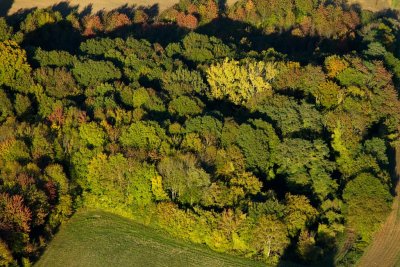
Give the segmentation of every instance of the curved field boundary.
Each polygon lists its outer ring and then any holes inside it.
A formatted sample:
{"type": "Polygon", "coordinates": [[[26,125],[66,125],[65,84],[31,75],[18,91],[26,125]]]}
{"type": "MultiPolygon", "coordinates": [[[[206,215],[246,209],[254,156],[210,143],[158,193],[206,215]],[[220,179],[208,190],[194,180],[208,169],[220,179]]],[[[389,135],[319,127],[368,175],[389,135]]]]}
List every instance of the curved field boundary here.
{"type": "MultiPolygon", "coordinates": [[[[396,189],[396,196],[393,203],[391,212],[386,221],[381,228],[376,234],[372,243],[358,263],[358,267],[389,267],[400,266],[400,218],[400,182],[396,189]]],[[[400,176],[400,146],[396,150],[396,173],[399,178],[400,176]]]]}
{"type": "MultiPolygon", "coordinates": [[[[35,8],[43,8],[51,6],[56,5],[62,2],[67,2],[71,6],[79,6],[80,9],[82,9],[89,5],[92,5],[92,11],[96,12],[100,10],[111,10],[115,9],[124,5],[149,6],[158,5],[160,12],[170,7],[179,2],[179,0],[42,0],[38,1],[28,0],[0,0],[0,6],[2,1],[11,1],[12,3],[10,10],[9,9],[8,14],[12,14],[19,11],[19,10],[35,8]]],[[[227,0],[227,4],[230,5],[234,4],[238,0],[227,0]]]]}
{"type": "Polygon", "coordinates": [[[169,7],[177,3],[180,0],[63,0],[43,0],[39,1],[27,0],[14,0],[8,14],[12,14],[19,11],[19,10],[35,8],[43,8],[51,6],[56,5],[63,2],[69,3],[70,6],[79,6],[80,10],[87,6],[92,5],[92,11],[96,12],[103,9],[106,10],[112,10],[127,4],[129,6],[133,5],[138,6],[151,6],[156,4],[159,6],[160,10],[164,10],[169,7]]]}

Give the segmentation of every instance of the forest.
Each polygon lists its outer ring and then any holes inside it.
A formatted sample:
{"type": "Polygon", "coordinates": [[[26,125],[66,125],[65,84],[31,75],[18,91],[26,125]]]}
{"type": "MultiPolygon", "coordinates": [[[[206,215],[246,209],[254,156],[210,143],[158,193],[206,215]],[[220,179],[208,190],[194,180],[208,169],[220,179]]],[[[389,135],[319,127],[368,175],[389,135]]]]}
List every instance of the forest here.
{"type": "Polygon", "coordinates": [[[125,7],[93,14],[87,9],[82,10],[64,3],[44,9],[29,10],[0,18],[0,266],[29,266],[37,260],[60,226],[78,209],[89,208],[109,211],[166,231],[179,238],[206,245],[214,250],[262,261],[269,265],[290,261],[306,265],[339,266],[354,266],[390,211],[395,185],[393,153],[400,140],[400,24],[398,11],[388,10],[374,13],[339,0],[241,0],[229,7],[221,0],[181,0],[178,4],[160,13],[156,7],[125,7]]]}

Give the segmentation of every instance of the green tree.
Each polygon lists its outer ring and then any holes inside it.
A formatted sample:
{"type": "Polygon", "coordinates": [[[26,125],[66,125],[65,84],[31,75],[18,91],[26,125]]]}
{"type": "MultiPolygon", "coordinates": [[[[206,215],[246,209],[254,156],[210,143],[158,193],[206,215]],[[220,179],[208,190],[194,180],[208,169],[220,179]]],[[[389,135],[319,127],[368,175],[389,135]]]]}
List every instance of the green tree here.
{"type": "Polygon", "coordinates": [[[184,94],[190,95],[191,94],[204,92],[208,85],[205,84],[201,75],[198,71],[191,71],[183,67],[179,67],[179,68],[173,71],[169,71],[164,74],[162,78],[162,88],[167,91],[170,96],[174,98],[177,96],[184,94]]]}
{"type": "Polygon", "coordinates": [[[27,61],[26,53],[25,50],[21,49],[18,44],[12,41],[5,41],[0,43],[0,85],[4,85],[9,86],[17,90],[24,92],[28,92],[30,88],[31,82],[31,78],[30,74],[31,72],[31,68],[27,61]]]}
{"type": "Polygon", "coordinates": [[[67,219],[72,213],[72,199],[70,195],[70,188],[69,181],[64,171],[62,166],[57,164],[53,164],[46,167],[45,172],[48,179],[46,184],[48,189],[56,189],[57,200],[57,204],[52,210],[48,220],[49,225],[53,228],[57,227],[61,223],[67,219]]]}
{"type": "Polygon", "coordinates": [[[290,244],[290,240],[286,233],[286,228],[284,224],[273,216],[270,215],[266,216],[264,215],[258,220],[256,225],[252,231],[251,236],[250,243],[251,247],[255,249],[256,253],[268,263],[277,264],[280,258],[283,254],[286,248],[290,244]]]}
{"type": "Polygon", "coordinates": [[[13,258],[11,252],[8,247],[6,243],[2,240],[0,238],[0,265],[3,266],[7,266],[5,267],[11,266],[14,262],[13,263],[13,258]]]}
{"type": "Polygon", "coordinates": [[[178,115],[179,116],[189,117],[195,115],[199,114],[202,112],[202,108],[203,104],[198,98],[192,98],[185,96],[180,96],[180,97],[173,99],[169,104],[168,109],[169,113],[178,115]]]}
{"type": "Polygon", "coordinates": [[[42,67],[48,66],[55,67],[72,67],[74,63],[78,61],[78,59],[73,55],[65,51],[60,51],[56,50],[48,51],[42,50],[40,47],[35,50],[34,58],[42,67]]]}
{"type": "Polygon", "coordinates": [[[309,199],[305,196],[298,195],[294,195],[286,194],[286,205],[285,212],[286,214],[284,219],[290,236],[293,237],[297,236],[301,231],[307,229],[307,227],[313,224],[317,218],[318,212],[310,203],[309,199]]]}
{"type": "Polygon", "coordinates": [[[6,120],[8,116],[12,116],[13,114],[12,108],[12,104],[7,95],[4,91],[0,89],[0,121],[2,121],[6,120]]]}
{"type": "Polygon", "coordinates": [[[142,207],[151,203],[153,199],[152,186],[152,178],[157,175],[155,168],[149,165],[130,160],[119,154],[107,157],[105,154],[100,154],[92,159],[88,167],[88,173],[87,177],[88,183],[87,187],[88,193],[96,196],[95,201],[100,201],[103,203],[89,203],[93,206],[99,205],[108,208],[120,205],[127,207],[134,205],[142,207]]]}
{"type": "Polygon", "coordinates": [[[311,132],[318,133],[322,132],[323,126],[323,115],[316,109],[315,105],[309,104],[304,101],[299,104],[295,99],[286,96],[275,94],[274,96],[268,99],[256,107],[256,110],[259,111],[268,116],[276,123],[277,132],[281,134],[282,136],[287,137],[301,133],[306,131],[311,132]]]}
{"type": "Polygon", "coordinates": [[[192,154],[188,154],[184,155],[179,155],[172,157],[163,158],[158,165],[157,168],[163,178],[164,188],[170,192],[173,200],[179,200],[180,202],[192,205],[199,202],[202,198],[205,190],[210,183],[210,177],[200,166],[199,168],[197,160],[192,154]]]}
{"type": "Polygon", "coordinates": [[[0,18],[0,42],[10,39],[13,33],[13,28],[7,24],[6,19],[4,18],[0,18]]]}
{"type": "Polygon", "coordinates": [[[45,92],[48,96],[53,97],[60,99],[65,98],[69,96],[74,96],[79,95],[80,91],[71,73],[64,68],[57,68],[53,69],[44,67],[44,68],[37,69],[34,73],[36,79],[43,87],[45,92]]]}
{"type": "Polygon", "coordinates": [[[20,116],[24,114],[31,108],[31,104],[32,104],[28,96],[23,95],[21,94],[17,94],[15,98],[14,107],[16,114],[20,116]]]}
{"type": "Polygon", "coordinates": [[[37,9],[32,12],[28,14],[28,15],[23,22],[22,22],[20,27],[22,31],[26,32],[25,33],[34,31],[47,24],[51,24],[59,21],[62,19],[62,15],[58,12],[51,11],[50,9],[37,9]]]}
{"type": "Polygon", "coordinates": [[[110,81],[121,78],[121,73],[119,69],[115,67],[113,63],[109,61],[95,61],[90,59],[83,62],[76,62],[72,70],[72,73],[77,81],[84,86],[89,86],[104,82],[110,81]]]}
{"type": "Polygon", "coordinates": [[[260,173],[267,176],[269,180],[275,178],[272,168],[274,164],[276,151],[279,140],[273,127],[269,123],[259,120],[253,120],[252,125],[248,124],[242,124],[239,128],[239,134],[236,142],[243,152],[245,159],[247,168],[256,173],[260,173]]]}
{"type": "Polygon", "coordinates": [[[80,137],[84,140],[86,144],[91,145],[97,147],[103,146],[106,140],[106,134],[102,128],[94,122],[89,122],[91,123],[82,124],[79,129],[79,133],[80,137]]]}
{"type": "Polygon", "coordinates": [[[340,87],[335,83],[330,81],[320,84],[318,88],[313,94],[316,100],[317,104],[319,104],[325,108],[329,109],[339,104],[343,101],[344,94],[340,87]]]}
{"type": "Polygon", "coordinates": [[[375,231],[385,219],[390,210],[390,206],[392,198],[386,185],[382,184],[379,179],[368,173],[362,173],[348,183],[343,192],[343,199],[345,202],[345,208],[344,212],[347,225],[356,231],[360,238],[360,245],[363,249],[372,239],[372,235],[375,231]]]}
{"type": "Polygon", "coordinates": [[[285,174],[289,186],[296,190],[299,192],[306,192],[315,196],[320,200],[324,200],[329,194],[335,192],[338,186],[334,180],[330,177],[330,173],[336,168],[334,162],[329,161],[329,149],[325,143],[321,140],[316,140],[312,142],[302,139],[287,139],[279,145],[278,151],[277,164],[280,166],[277,173],[285,174]]]}
{"type": "Polygon", "coordinates": [[[161,148],[162,144],[165,144],[166,136],[165,132],[156,122],[146,121],[148,122],[143,122],[135,122],[131,124],[128,128],[123,131],[119,139],[122,145],[126,146],[130,146],[135,148],[149,150],[157,150],[161,148]]]}
{"type": "Polygon", "coordinates": [[[215,37],[208,37],[208,36],[193,32],[191,32],[187,35],[186,35],[182,42],[182,55],[187,59],[199,63],[209,61],[215,59],[228,57],[233,55],[233,52],[230,47],[225,44],[219,39],[215,37]]]}

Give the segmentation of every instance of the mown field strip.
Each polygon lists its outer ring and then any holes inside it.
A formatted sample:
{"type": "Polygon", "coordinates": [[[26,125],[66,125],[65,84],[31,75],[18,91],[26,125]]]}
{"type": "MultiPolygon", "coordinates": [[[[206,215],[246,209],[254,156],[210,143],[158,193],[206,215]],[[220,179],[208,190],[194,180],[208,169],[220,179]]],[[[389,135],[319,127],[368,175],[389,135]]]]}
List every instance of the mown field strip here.
{"type": "Polygon", "coordinates": [[[261,263],[215,252],[203,246],[196,245],[174,239],[164,233],[133,222],[115,215],[99,211],[81,211],[74,215],[61,229],[50,244],[41,258],[35,266],[40,267],[50,266],[54,267],[61,266],[77,267],[106,266],[150,266],[154,267],[161,266],[181,267],[192,266],[211,266],[215,267],[230,266],[266,266],[261,263]]]}

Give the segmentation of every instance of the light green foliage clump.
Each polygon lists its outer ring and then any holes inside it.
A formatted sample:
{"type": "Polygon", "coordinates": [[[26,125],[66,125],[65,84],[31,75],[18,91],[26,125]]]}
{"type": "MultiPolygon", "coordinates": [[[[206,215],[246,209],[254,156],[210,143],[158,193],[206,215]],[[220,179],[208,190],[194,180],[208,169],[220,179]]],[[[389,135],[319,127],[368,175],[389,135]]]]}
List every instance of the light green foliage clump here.
{"type": "Polygon", "coordinates": [[[157,175],[154,168],[150,166],[129,160],[120,154],[108,157],[104,154],[99,154],[91,160],[88,169],[86,189],[87,191],[88,199],[93,199],[89,197],[94,195],[93,201],[101,201],[104,203],[87,203],[94,207],[103,205],[110,207],[121,205],[135,205],[142,206],[150,204],[153,198],[151,179],[157,175]]]}
{"type": "Polygon", "coordinates": [[[185,96],[181,96],[169,102],[169,106],[168,109],[171,114],[176,114],[179,116],[191,116],[196,115],[202,112],[202,108],[201,107],[202,103],[197,99],[198,100],[196,103],[196,99],[192,99],[189,97],[185,96]],[[200,102],[200,106],[199,104],[198,102],[200,102]]]}
{"type": "Polygon", "coordinates": [[[68,67],[73,66],[74,63],[77,62],[77,58],[69,53],[65,51],[59,51],[55,50],[49,51],[42,50],[39,46],[35,51],[34,59],[39,62],[40,66],[47,66],[64,67],[68,67]]]}
{"type": "MultiPolygon", "coordinates": [[[[23,95],[21,94],[17,94],[16,97],[14,105],[14,108],[17,114],[18,115],[22,115],[27,112],[30,108],[31,106],[31,102],[28,96],[23,95]]],[[[1,99],[1,95],[0,97],[1,99]]]]}
{"type": "Polygon", "coordinates": [[[126,130],[122,132],[120,139],[121,144],[125,146],[129,146],[140,149],[153,150],[161,149],[160,148],[165,138],[165,132],[157,123],[153,122],[135,122],[130,125],[126,130]]]}
{"type": "Polygon", "coordinates": [[[56,207],[50,215],[49,222],[52,227],[56,227],[57,226],[68,218],[72,213],[72,198],[69,193],[70,188],[68,179],[64,171],[62,166],[55,164],[47,166],[45,170],[45,174],[49,182],[55,185],[55,187],[57,190],[57,195],[58,199],[56,207]]]}
{"type": "Polygon", "coordinates": [[[97,38],[93,39],[90,39],[84,42],[80,45],[80,50],[85,53],[92,55],[98,56],[102,55],[103,57],[108,51],[117,47],[117,42],[109,38],[97,38]]]}
{"type": "Polygon", "coordinates": [[[38,9],[27,15],[25,20],[21,23],[21,30],[25,32],[31,32],[47,24],[51,24],[59,21],[63,18],[59,12],[55,12],[50,10],[42,9],[38,9]]]}
{"type": "Polygon", "coordinates": [[[173,200],[177,199],[183,203],[187,203],[191,205],[200,202],[203,196],[205,188],[210,184],[210,179],[209,175],[199,167],[195,157],[189,154],[185,155],[180,155],[173,157],[168,157],[161,160],[157,168],[159,172],[163,177],[164,188],[170,192],[173,200]]]}
{"type": "Polygon", "coordinates": [[[27,61],[26,54],[25,50],[21,49],[18,44],[12,41],[5,41],[0,43],[0,85],[4,85],[9,86],[20,91],[24,91],[25,92],[29,91],[30,82],[30,78],[31,68],[27,61]]]}
{"type": "Polygon", "coordinates": [[[79,133],[80,137],[84,140],[86,144],[91,145],[97,147],[101,146],[105,143],[106,139],[106,135],[103,129],[102,129],[94,122],[89,122],[91,123],[83,124],[79,129],[79,133]]]}
{"type": "Polygon", "coordinates": [[[0,18],[0,41],[2,41],[9,40],[12,35],[13,32],[13,28],[11,26],[7,25],[6,19],[4,18],[0,18]]]}

